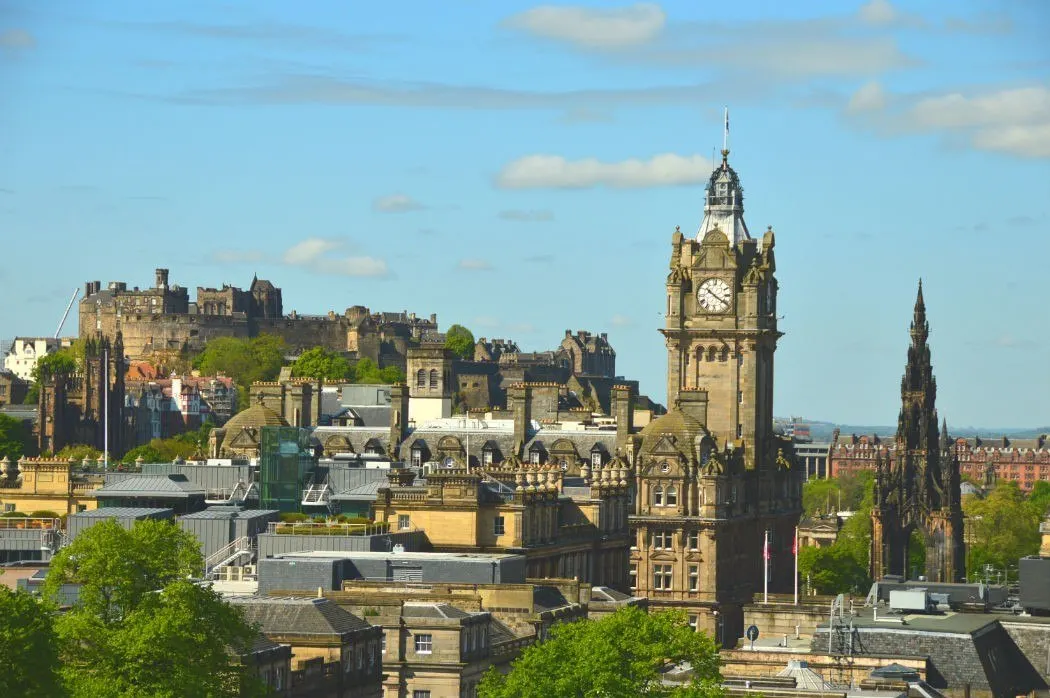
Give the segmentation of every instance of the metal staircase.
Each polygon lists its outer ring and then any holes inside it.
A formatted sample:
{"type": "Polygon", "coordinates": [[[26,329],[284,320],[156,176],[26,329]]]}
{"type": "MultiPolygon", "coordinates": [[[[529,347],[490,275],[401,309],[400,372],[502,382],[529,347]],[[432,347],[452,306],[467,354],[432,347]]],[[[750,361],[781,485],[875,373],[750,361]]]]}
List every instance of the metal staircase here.
{"type": "Polygon", "coordinates": [[[315,482],[311,479],[306,490],[303,490],[302,505],[328,506],[330,502],[331,491],[329,485],[327,476],[319,482],[315,482]]]}
{"type": "MultiPolygon", "coordinates": [[[[227,568],[251,566],[255,559],[256,553],[255,538],[244,536],[235,540],[207,557],[204,564],[204,578],[212,580],[227,577],[227,568]]],[[[254,568],[249,576],[254,577],[254,568]]],[[[239,575],[243,578],[248,578],[244,575],[239,575]]]]}

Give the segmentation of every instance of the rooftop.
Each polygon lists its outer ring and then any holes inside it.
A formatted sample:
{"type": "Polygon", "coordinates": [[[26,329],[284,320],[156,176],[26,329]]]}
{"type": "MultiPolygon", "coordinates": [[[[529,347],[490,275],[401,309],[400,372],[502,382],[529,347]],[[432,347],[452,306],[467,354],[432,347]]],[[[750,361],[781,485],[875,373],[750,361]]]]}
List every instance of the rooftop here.
{"type": "Polygon", "coordinates": [[[413,560],[422,561],[495,561],[522,557],[521,555],[505,553],[493,554],[470,553],[432,552],[396,552],[370,551],[322,551],[318,550],[283,554],[274,556],[279,559],[298,558],[381,559],[413,560]]]}
{"type": "Polygon", "coordinates": [[[116,496],[121,497],[147,496],[184,499],[196,495],[204,496],[204,490],[195,484],[190,482],[184,475],[173,475],[133,475],[114,483],[108,484],[94,491],[93,496],[98,497],[116,496]]]}
{"type": "Polygon", "coordinates": [[[264,597],[249,597],[245,598],[231,597],[229,601],[241,607],[248,621],[259,625],[262,632],[272,634],[319,635],[340,635],[370,628],[370,624],[324,598],[264,597]]]}
{"type": "Polygon", "coordinates": [[[106,507],[97,509],[78,512],[70,515],[70,518],[87,519],[120,518],[150,518],[160,516],[167,516],[173,513],[173,509],[161,508],[117,507],[106,507]]]}

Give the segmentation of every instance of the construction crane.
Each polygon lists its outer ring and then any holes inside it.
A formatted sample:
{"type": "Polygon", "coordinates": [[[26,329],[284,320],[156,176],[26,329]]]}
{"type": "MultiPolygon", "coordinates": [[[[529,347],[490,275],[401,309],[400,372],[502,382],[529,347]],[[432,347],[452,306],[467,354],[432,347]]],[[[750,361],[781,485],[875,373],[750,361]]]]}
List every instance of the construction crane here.
{"type": "Polygon", "coordinates": [[[73,304],[79,292],[79,288],[75,288],[59,324],[54,336],[55,339],[59,339],[60,334],[63,328],[73,304]]]}

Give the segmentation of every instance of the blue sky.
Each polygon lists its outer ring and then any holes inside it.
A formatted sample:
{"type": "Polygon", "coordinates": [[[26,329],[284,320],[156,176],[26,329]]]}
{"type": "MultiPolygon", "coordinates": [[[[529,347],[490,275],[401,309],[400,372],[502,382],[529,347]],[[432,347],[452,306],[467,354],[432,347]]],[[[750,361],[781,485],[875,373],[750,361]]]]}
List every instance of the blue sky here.
{"type": "Polygon", "coordinates": [[[660,327],[671,233],[696,231],[713,149],[721,145],[723,105],[730,105],[732,161],[747,192],[746,217],[753,233],[775,226],[783,338],[777,353],[776,412],[844,422],[894,424],[917,279],[924,278],[940,410],[953,425],[1033,427],[1050,423],[1050,332],[1046,301],[1050,287],[1050,7],[1043,1],[713,3],[535,5],[522,2],[47,2],[0,0],[0,289],[0,336],[52,333],[72,290],[90,278],[148,285],[154,267],[165,266],[182,286],[248,285],[254,271],[283,287],[286,312],[319,313],[354,305],[438,315],[441,324],[464,323],[479,336],[514,338],[528,350],[553,347],[568,327],[610,332],[621,371],[662,402],[666,362],[660,327]]]}

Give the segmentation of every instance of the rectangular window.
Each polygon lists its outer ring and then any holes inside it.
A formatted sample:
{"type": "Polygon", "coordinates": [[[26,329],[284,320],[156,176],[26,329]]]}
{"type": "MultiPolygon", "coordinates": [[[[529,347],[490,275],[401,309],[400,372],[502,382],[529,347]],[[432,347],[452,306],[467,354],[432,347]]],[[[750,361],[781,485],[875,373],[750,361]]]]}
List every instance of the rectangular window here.
{"type": "Polygon", "coordinates": [[[432,654],[432,634],[417,634],[414,639],[415,650],[417,654],[432,654]]]}
{"type": "Polygon", "coordinates": [[[411,516],[403,514],[398,516],[398,526],[399,530],[405,530],[410,529],[411,526],[410,517],[411,516]]]}
{"type": "Polygon", "coordinates": [[[743,403],[743,392],[742,390],[738,390],[738,403],[741,404],[743,403]]]}
{"type": "Polygon", "coordinates": [[[494,519],[494,523],[493,530],[495,535],[501,535],[505,534],[505,518],[502,516],[496,516],[494,519]]]}
{"type": "Polygon", "coordinates": [[[385,654],[387,650],[387,639],[385,634],[384,633],[381,637],[381,651],[384,655],[385,654]]]}
{"type": "Polygon", "coordinates": [[[412,698],[431,698],[431,691],[428,689],[418,689],[413,691],[412,698]]]}
{"type": "Polygon", "coordinates": [[[672,587],[672,565],[665,564],[654,565],[654,582],[653,587],[657,590],[670,590],[672,587]]]}
{"type": "Polygon", "coordinates": [[[688,550],[697,550],[699,546],[699,535],[698,531],[690,531],[688,534],[688,550]]]}
{"type": "Polygon", "coordinates": [[[16,509],[16,505],[13,503],[5,503],[3,506],[3,511],[6,513],[14,512],[16,509]]]}
{"type": "Polygon", "coordinates": [[[699,565],[689,565],[689,590],[694,592],[699,590],[699,565]]]}
{"type": "Polygon", "coordinates": [[[688,615],[688,625],[695,631],[697,630],[698,622],[698,615],[688,615]]]}
{"type": "Polygon", "coordinates": [[[629,572],[629,588],[634,591],[637,587],[637,564],[631,564],[629,572]]]}
{"type": "Polygon", "coordinates": [[[411,464],[416,467],[422,467],[422,453],[421,449],[411,449],[411,464]]]}
{"type": "Polygon", "coordinates": [[[738,424],[737,426],[736,433],[737,438],[742,438],[743,432],[743,428],[742,424],[738,424]]]}
{"type": "Polygon", "coordinates": [[[672,549],[673,543],[673,536],[672,532],[668,530],[656,531],[653,535],[653,547],[656,549],[672,549]]]}

